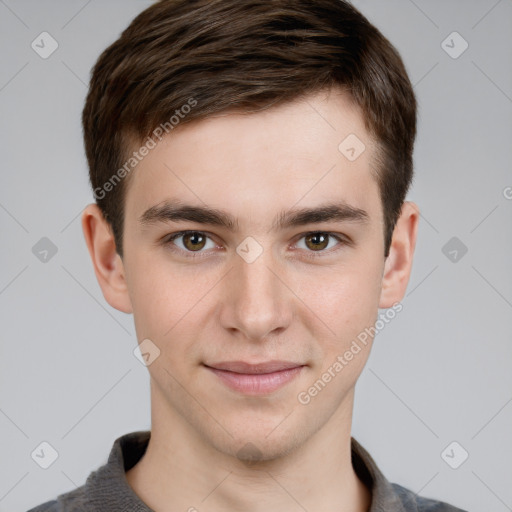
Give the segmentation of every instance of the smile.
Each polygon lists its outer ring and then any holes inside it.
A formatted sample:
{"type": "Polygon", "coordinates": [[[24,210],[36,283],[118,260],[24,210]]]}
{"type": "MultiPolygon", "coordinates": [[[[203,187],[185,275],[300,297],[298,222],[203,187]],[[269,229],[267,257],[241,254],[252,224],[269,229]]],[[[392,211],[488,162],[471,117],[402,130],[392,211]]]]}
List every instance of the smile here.
{"type": "Polygon", "coordinates": [[[235,391],[249,395],[262,395],[271,393],[279,389],[291,381],[299,375],[304,365],[289,362],[279,361],[273,361],[253,365],[243,362],[237,361],[212,364],[204,366],[217,376],[226,386],[235,391]]]}

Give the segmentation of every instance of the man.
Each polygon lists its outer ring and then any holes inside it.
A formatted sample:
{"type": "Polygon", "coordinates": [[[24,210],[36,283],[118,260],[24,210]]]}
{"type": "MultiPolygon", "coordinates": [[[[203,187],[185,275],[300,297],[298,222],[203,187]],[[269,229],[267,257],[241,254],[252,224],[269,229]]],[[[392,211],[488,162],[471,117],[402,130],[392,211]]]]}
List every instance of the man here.
{"type": "Polygon", "coordinates": [[[419,216],[417,205],[404,200],[412,179],[412,156],[416,127],[416,100],[401,59],[390,43],[351,5],[339,0],[161,0],[142,12],[99,59],[93,71],[83,117],[85,145],[96,203],[85,208],[81,223],[98,282],[109,305],[134,316],[137,337],[151,377],[151,432],[131,432],[116,440],[107,463],[89,476],[86,485],[31,510],[36,511],[269,511],[458,511],[454,506],[418,496],[402,486],[388,482],[368,453],[351,435],[354,388],[370,353],[379,308],[399,311],[411,271],[419,216]]]}

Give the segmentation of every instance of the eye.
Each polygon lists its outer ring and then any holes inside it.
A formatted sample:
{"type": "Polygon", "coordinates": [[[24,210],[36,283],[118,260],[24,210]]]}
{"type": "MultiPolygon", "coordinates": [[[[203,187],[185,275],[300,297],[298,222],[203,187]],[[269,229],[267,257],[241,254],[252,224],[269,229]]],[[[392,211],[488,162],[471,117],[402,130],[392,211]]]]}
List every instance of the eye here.
{"type": "MultiPolygon", "coordinates": [[[[167,237],[163,241],[164,245],[168,246],[173,252],[184,253],[186,257],[198,257],[206,255],[207,249],[214,249],[219,247],[206,232],[188,230],[175,233],[167,237]]],[[[313,258],[327,255],[337,251],[342,247],[332,248],[338,246],[350,245],[350,241],[345,238],[329,232],[314,231],[303,234],[299,240],[305,240],[302,248],[298,242],[295,247],[305,251],[305,256],[313,258]]]]}
{"type": "Polygon", "coordinates": [[[178,232],[165,239],[165,244],[169,244],[173,250],[175,249],[171,246],[175,246],[182,251],[190,253],[201,253],[203,248],[215,248],[216,244],[204,232],[196,231],[185,231],[181,232],[178,232]],[[207,247],[207,242],[209,239],[211,243],[211,247],[207,247]],[[174,241],[182,239],[179,244],[174,241]]]}
{"type": "Polygon", "coordinates": [[[306,255],[314,257],[323,255],[327,252],[328,253],[334,252],[331,249],[337,245],[343,245],[349,243],[341,237],[328,232],[315,231],[317,232],[310,232],[303,235],[300,240],[305,240],[304,247],[299,247],[300,244],[297,244],[297,247],[306,249],[308,253],[313,253],[306,255]],[[335,241],[339,244],[329,244],[335,241]],[[320,254],[314,254],[316,253],[322,253],[320,254]]]}

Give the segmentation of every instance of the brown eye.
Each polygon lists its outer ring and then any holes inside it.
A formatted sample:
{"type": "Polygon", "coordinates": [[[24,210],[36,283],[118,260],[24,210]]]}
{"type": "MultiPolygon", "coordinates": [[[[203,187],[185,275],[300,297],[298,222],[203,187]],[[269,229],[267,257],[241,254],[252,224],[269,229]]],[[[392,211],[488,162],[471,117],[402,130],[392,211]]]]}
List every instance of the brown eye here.
{"type": "Polygon", "coordinates": [[[318,233],[313,233],[305,236],[306,246],[310,249],[315,250],[313,251],[322,250],[327,247],[329,240],[329,234],[320,232],[318,233]]]}
{"type": "Polygon", "coordinates": [[[203,249],[205,245],[207,237],[203,234],[198,232],[191,232],[183,235],[183,244],[188,250],[193,251],[197,251],[203,249]]]}
{"type": "Polygon", "coordinates": [[[308,258],[327,257],[332,255],[346,246],[351,246],[351,241],[343,235],[339,235],[329,232],[312,232],[304,233],[296,245],[296,248],[303,250],[301,252],[304,257],[308,258]]]}
{"type": "Polygon", "coordinates": [[[174,234],[171,236],[164,239],[164,244],[168,246],[172,250],[189,256],[195,253],[199,255],[206,255],[207,251],[202,249],[210,249],[215,248],[215,244],[211,238],[205,233],[197,231],[183,231],[174,234]]]}

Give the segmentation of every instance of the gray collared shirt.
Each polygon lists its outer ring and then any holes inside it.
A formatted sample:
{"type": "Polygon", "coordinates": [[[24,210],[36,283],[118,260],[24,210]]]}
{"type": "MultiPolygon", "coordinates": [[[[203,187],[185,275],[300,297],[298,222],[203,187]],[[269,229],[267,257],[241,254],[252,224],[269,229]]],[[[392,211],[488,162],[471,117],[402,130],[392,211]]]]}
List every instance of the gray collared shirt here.
{"type": "MultiPolygon", "coordinates": [[[[111,450],[107,463],[89,475],[85,484],[75,490],[59,495],[56,499],[32,508],[29,512],[154,512],[143,503],[130,486],[124,473],[138,462],[146,450],[150,436],[150,431],[139,431],[126,434],[116,439],[111,450]]],[[[391,483],[385,478],[367,451],[352,437],[351,441],[352,453],[352,464],[357,475],[370,491],[372,496],[372,503],[368,512],[466,512],[443,502],[420,497],[411,491],[397,484],[391,483]]]]}

